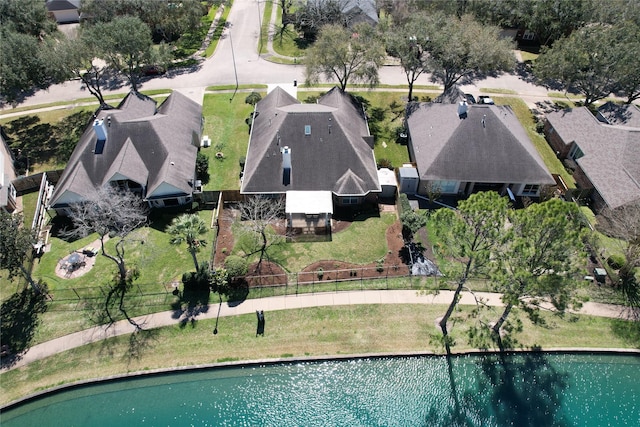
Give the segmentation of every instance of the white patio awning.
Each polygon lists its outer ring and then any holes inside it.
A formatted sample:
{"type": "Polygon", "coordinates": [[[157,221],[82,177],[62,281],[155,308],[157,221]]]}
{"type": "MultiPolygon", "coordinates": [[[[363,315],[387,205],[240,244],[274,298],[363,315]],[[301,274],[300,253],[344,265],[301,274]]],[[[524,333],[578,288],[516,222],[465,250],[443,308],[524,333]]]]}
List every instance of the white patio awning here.
{"type": "Polygon", "coordinates": [[[319,214],[328,213],[333,214],[333,208],[332,193],[329,191],[286,191],[286,197],[285,212],[288,214],[297,213],[312,214],[319,214]]]}

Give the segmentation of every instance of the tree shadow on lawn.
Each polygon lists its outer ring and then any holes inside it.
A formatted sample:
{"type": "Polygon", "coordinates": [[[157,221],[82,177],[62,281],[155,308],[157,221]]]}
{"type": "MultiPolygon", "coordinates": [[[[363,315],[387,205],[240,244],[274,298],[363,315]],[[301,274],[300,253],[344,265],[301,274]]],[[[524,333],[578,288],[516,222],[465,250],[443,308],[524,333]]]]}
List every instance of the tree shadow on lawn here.
{"type": "Polygon", "coordinates": [[[40,315],[47,311],[47,293],[46,286],[42,284],[43,288],[43,292],[37,293],[31,288],[26,288],[19,292],[14,293],[9,299],[2,303],[0,316],[2,353],[0,359],[0,364],[3,368],[11,366],[21,359],[22,355],[29,347],[40,321],[40,315]]]}
{"type": "Polygon", "coordinates": [[[208,312],[209,308],[210,289],[208,288],[192,289],[187,288],[181,293],[178,292],[179,299],[170,305],[173,311],[172,318],[181,320],[179,323],[181,328],[185,328],[189,323],[192,328],[195,327],[196,319],[199,314],[208,312]]]}
{"type": "Polygon", "coordinates": [[[631,320],[614,319],[611,325],[611,329],[614,334],[615,335],[623,340],[627,344],[632,345],[635,349],[640,349],[640,322],[631,320]]]}

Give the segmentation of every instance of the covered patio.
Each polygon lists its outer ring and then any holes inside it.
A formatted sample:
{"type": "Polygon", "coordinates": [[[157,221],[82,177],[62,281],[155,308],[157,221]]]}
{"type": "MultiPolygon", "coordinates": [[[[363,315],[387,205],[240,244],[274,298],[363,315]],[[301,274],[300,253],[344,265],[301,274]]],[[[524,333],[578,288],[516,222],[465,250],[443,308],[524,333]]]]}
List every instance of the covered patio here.
{"type": "Polygon", "coordinates": [[[331,237],[331,220],[333,213],[333,204],[332,193],[329,191],[286,191],[286,197],[285,210],[287,221],[288,234],[295,236],[301,235],[316,236],[327,236],[329,241],[331,237]]]}

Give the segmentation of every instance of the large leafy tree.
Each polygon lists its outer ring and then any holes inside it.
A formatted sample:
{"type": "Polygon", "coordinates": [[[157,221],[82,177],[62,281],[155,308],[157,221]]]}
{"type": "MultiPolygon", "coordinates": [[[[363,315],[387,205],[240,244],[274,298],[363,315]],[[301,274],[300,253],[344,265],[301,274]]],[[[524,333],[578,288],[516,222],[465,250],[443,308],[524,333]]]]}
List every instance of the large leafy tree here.
{"type": "Polygon", "coordinates": [[[130,238],[132,232],[145,224],[147,220],[147,209],[140,197],[130,192],[117,190],[108,184],[93,191],[83,202],[73,204],[69,216],[73,223],[74,228],[68,231],[67,235],[71,237],[83,237],[96,232],[100,241],[101,255],[112,261],[117,267],[117,276],[107,295],[101,312],[105,315],[108,322],[113,323],[116,319],[111,310],[115,304],[118,310],[138,331],[141,327],[128,315],[125,305],[125,296],[132,286],[137,274],[135,268],[128,268],[126,260],[126,245],[144,242],[130,238]],[[106,242],[110,239],[115,240],[115,246],[111,249],[107,247],[106,242]]]}
{"type": "Polygon", "coordinates": [[[208,228],[204,220],[196,214],[184,214],[173,219],[166,232],[172,236],[170,243],[175,244],[180,244],[186,242],[194,263],[196,271],[199,267],[196,254],[199,252],[200,248],[206,245],[206,241],[199,237],[207,233],[208,228]]]}
{"type": "Polygon", "coordinates": [[[440,209],[430,217],[439,242],[437,246],[442,255],[454,260],[453,271],[449,274],[456,278],[456,287],[453,298],[439,324],[443,334],[445,347],[449,354],[451,342],[448,334],[447,323],[457,305],[461,293],[466,286],[467,281],[472,274],[485,271],[489,265],[491,257],[500,241],[505,229],[508,200],[495,192],[479,192],[460,202],[457,210],[440,209]]]}
{"type": "Polygon", "coordinates": [[[162,45],[158,48],[153,48],[150,28],[137,17],[125,16],[116,18],[108,22],[93,25],[85,36],[96,42],[97,56],[105,60],[109,67],[121,74],[127,79],[133,91],[137,91],[142,65],[156,65],[161,64],[165,65],[169,57],[168,50],[162,45]]]}
{"type": "Polygon", "coordinates": [[[339,82],[340,90],[345,91],[349,81],[363,82],[373,86],[379,81],[378,70],[383,63],[385,52],[382,40],[373,28],[364,22],[356,25],[350,30],[339,25],[328,25],[323,27],[316,42],[308,51],[305,61],[307,82],[312,83],[318,82],[321,75],[329,80],[335,79],[339,82]]]}
{"type": "MultiPolygon", "coordinates": [[[[292,22],[296,30],[304,34],[304,38],[311,41],[315,40],[323,26],[328,25],[337,25],[347,27],[349,23],[349,17],[342,13],[347,0],[307,0],[307,1],[297,1],[295,12],[291,15],[284,12],[287,8],[283,6],[283,26],[285,23],[285,16],[292,22]]],[[[290,0],[282,0],[280,5],[285,5],[290,0]]]]}
{"type": "Polygon", "coordinates": [[[527,1],[520,1],[515,4],[515,10],[521,20],[523,25],[528,29],[536,33],[541,44],[549,46],[561,38],[568,36],[574,31],[592,21],[594,14],[594,3],[599,3],[592,0],[581,0],[577,1],[565,0],[529,0],[527,1]]]}
{"type": "Polygon", "coordinates": [[[133,16],[138,18],[150,28],[156,40],[173,41],[183,33],[195,31],[200,24],[200,18],[207,12],[200,0],[183,0],[176,2],[169,0],[84,0],[81,11],[89,16],[94,23],[107,22],[119,17],[128,16],[133,16]]]}
{"type": "Polygon", "coordinates": [[[2,53],[0,55],[0,98],[12,103],[17,101],[31,90],[48,88],[51,84],[64,80],[65,75],[56,56],[52,54],[54,46],[62,35],[57,32],[55,23],[47,18],[45,3],[37,0],[0,0],[0,37],[2,53]]]}
{"type": "Polygon", "coordinates": [[[425,32],[427,19],[425,15],[419,14],[413,16],[405,25],[399,26],[392,26],[387,31],[385,43],[387,52],[392,56],[398,59],[403,70],[406,76],[409,88],[408,97],[410,102],[412,99],[413,87],[416,80],[424,73],[429,72],[429,54],[427,50],[429,41],[429,37],[425,32]]]}
{"type": "Polygon", "coordinates": [[[640,58],[640,25],[631,21],[627,21],[616,28],[617,35],[615,44],[609,47],[617,52],[614,66],[614,70],[616,82],[615,90],[621,93],[627,98],[626,102],[629,104],[640,98],[640,61],[637,59],[640,58]]]}
{"type": "Polygon", "coordinates": [[[446,16],[442,14],[434,14],[430,19],[423,33],[422,39],[426,43],[425,48],[429,54],[433,78],[444,86],[444,92],[448,91],[452,86],[464,78],[470,79],[479,73],[485,73],[511,70],[515,64],[515,58],[513,54],[513,43],[499,36],[499,28],[480,24],[467,15],[459,19],[454,16],[446,16]]]}
{"type": "Polygon", "coordinates": [[[35,239],[30,229],[23,227],[21,214],[12,215],[4,211],[0,210],[0,268],[6,270],[10,279],[20,274],[27,280],[35,292],[40,293],[40,287],[33,280],[30,273],[25,267],[26,260],[32,250],[35,239]]]}
{"type": "Polygon", "coordinates": [[[618,79],[616,67],[624,48],[618,45],[620,33],[613,27],[601,25],[592,25],[574,32],[569,36],[556,41],[552,48],[544,48],[534,65],[534,73],[538,78],[557,82],[566,89],[575,88],[585,96],[585,104],[589,105],[598,100],[606,97],[616,89],[618,79]]]}
{"type": "Polygon", "coordinates": [[[102,89],[105,84],[106,77],[110,74],[111,70],[109,66],[95,59],[100,55],[91,28],[86,28],[82,29],[78,38],[73,40],[68,40],[56,47],[57,51],[68,73],[72,76],[81,80],[91,95],[95,96],[102,108],[109,108],[102,93],[102,89]]]}
{"type": "Polygon", "coordinates": [[[561,313],[571,304],[571,292],[578,282],[576,278],[581,266],[583,244],[581,238],[582,226],[578,206],[555,198],[543,203],[533,204],[525,209],[513,211],[509,215],[510,225],[496,258],[495,269],[492,275],[499,291],[503,293],[504,310],[492,327],[492,331],[498,338],[500,330],[514,307],[520,307],[528,313],[532,320],[537,320],[540,303],[548,301],[561,313]]]}

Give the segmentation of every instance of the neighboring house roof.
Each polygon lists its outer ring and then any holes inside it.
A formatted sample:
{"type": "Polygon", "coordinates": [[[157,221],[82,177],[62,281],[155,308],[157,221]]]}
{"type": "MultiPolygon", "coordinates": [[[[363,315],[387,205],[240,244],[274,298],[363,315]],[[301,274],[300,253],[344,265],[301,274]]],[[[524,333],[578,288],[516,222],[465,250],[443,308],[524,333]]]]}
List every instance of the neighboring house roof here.
{"type": "Polygon", "coordinates": [[[47,0],[46,4],[47,10],[52,12],[59,11],[79,9],[81,0],[47,0]]]}
{"type": "Polygon", "coordinates": [[[350,15],[351,23],[366,22],[373,24],[377,24],[379,20],[376,7],[376,0],[346,0],[342,9],[343,14],[350,15]]]}
{"type": "Polygon", "coordinates": [[[546,117],[553,129],[567,146],[575,142],[584,155],[576,160],[581,169],[610,208],[614,209],[623,205],[640,199],[640,127],[620,126],[618,120],[614,121],[615,125],[609,125],[598,121],[586,107],[580,107],[556,112],[549,113],[546,117]]]}
{"type": "Polygon", "coordinates": [[[467,106],[466,118],[460,118],[458,111],[459,106],[454,104],[411,103],[407,111],[407,122],[420,179],[431,181],[445,180],[482,183],[512,183],[553,184],[554,181],[537,151],[513,112],[508,106],[486,105],[475,105],[467,106]]]}
{"type": "Polygon", "coordinates": [[[640,108],[633,104],[628,104],[620,105],[612,102],[608,102],[598,108],[598,119],[608,124],[630,127],[640,128],[640,108]]]}
{"type": "Polygon", "coordinates": [[[319,99],[317,104],[302,104],[278,86],[257,104],[253,122],[242,184],[242,193],[282,193],[290,190],[309,191],[331,191],[337,195],[365,195],[370,192],[381,192],[373,150],[373,138],[370,134],[361,106],[348,94],[334,88],[319,99]],[[283,179],[283,156],[281,149],[289,146],[291,166],[289,180],[283,179]]]}
{"type": "Polygon", "coordinates": [[[70,192],[81,199],[95,187],[99,187],[112,180],[131,180],[145,187],[147,198],[153,197],[157,188],[172,188],[175,193],[191,194],[195,165],[201,130],[201,106],[178,92],[173,92],[158,109],[155,101],[148,97],[130,92],[116,109],[99,109],[95,119],[102,119],[107,133],[107,140],[101,144],[91,123],[81,137],[54,191],[51,202],[52,207],[59,202],[64,193],[70,192]]]}

